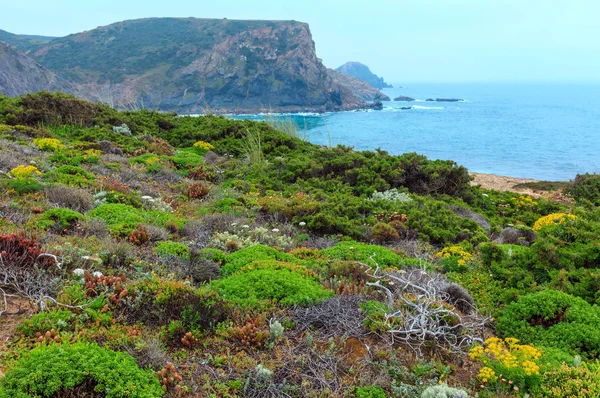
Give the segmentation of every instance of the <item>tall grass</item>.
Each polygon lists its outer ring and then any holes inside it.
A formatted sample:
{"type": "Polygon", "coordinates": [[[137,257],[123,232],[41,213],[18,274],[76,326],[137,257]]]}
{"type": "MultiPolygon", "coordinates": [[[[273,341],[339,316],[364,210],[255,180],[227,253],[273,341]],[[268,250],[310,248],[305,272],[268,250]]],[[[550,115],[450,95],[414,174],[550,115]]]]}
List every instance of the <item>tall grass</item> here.
{"type": "Polygon", "coordinates": [[[306,127],[301,131],[298,124],[295,120],[291,115],[281,116],[274,116],[271,112],[265,117],[264,121],[270,126],[274,129],[279,131],[291,137],[300,139],[305,140],[307,139],[307,131],[306,127]]]}
{"type": "Polygon", "coordinates": [[[244,139],[245,152],[248,162],[252,165],[264,165],[266,162],[262,148],[261,131],[257,128],[250,129],[246,127],[245,141],[244,139]]]}

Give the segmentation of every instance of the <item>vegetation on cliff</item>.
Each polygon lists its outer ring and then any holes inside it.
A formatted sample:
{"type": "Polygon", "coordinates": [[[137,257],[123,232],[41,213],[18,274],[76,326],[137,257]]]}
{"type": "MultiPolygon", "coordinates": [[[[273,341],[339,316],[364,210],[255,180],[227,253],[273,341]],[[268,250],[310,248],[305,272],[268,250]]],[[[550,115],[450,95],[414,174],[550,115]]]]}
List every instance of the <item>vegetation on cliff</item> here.
{"type": "Polygon", "coordinates": [[[348,147],[323,148],[278,131],[268,124],[214,117],[184,117],[145,110],[122,112],[63,94],[40,93],[16,98],[0,97],[0,325],[2,330],[0,396],[189,397],[319,397],[323,396],[388,397],[596,396],[599,390],[599,249],[600,213],[596,175],[579,176],[571,186],[572,203],[560,203],[509,192],[490,191],[471,186],[467,170],[451,161],[433,161],[417,154],[391,155],[384,150],[356,151],[348,147]]]}

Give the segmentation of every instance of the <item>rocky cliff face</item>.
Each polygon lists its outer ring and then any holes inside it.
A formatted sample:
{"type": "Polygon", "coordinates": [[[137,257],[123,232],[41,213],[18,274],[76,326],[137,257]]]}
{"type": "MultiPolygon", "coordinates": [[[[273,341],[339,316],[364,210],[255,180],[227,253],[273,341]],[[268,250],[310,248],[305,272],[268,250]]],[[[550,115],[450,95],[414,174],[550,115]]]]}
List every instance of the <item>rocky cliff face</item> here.
{"type": "Polygon", "coordinates": [[[74,93],[75,89],[72,85],[56,75],[55,73],[41,66],[28,56],[14,47],[4,42],[0,42],[0,93],[7,96],[18,96],[23,94],[45,90],[48,91],[61,91],[70,93],[74,93]]]}
{"type": "Polygon", "coordinates": [[[285,111],[329,111],[354,109],[366,106],[351,90],[332,77],[316,55],[315,46],[307,24],[291,21],[243,21],[185,18],[153,18],[122,22],[54,40],[31,49],[31,54],[37,62],[61,74],[77,84],[85,98],[123,107],[142,107],[182,113],[285,111]]]}
{"type": "Polygon", "coordinates": [[[335,70],[351,76],[358,79],[366,82],[376,89],[391,88],[392,86],[386,83],[383,78],[376,75],[372,73],[368,66],[365,65],[358,62],[348,62],[335,70]]]}
{"type": "Polygon", "coordinates": [[[328,69],[328,73],[333,82],[350,90],[354,96],[363,101],[389,101],[390,99],[387,95],[374,88],[368,83],[338,71],[332,69],[328,69]]]}

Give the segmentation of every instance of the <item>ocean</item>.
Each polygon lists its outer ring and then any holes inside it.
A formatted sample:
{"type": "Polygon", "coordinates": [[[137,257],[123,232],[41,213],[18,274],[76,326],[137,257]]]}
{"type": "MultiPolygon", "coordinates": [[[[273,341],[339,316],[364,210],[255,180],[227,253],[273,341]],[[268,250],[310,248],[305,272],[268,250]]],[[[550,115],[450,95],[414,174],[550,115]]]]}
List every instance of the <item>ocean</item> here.
{"type": "MultiPolygon", "coordinates": [[[[394,154],[417,152],[433,159],[448,159],[466,167],[471,171],[516,177],[561,181],[573,179],[577,173],[600,172],[600,84],[418,84],[382,90],[392,99],[401,95],[416,98],[416,102],[403,102],[385,101],[383,111],[360,111],[318,114],[273,115],[277,117],[293,118],[299,126],[300,134],[313,143],[324,145],[347,145],[359,150],[380,148],[394,154]],[[426,102],[428,98],[460,98],[463,102],[426,102]]],[[[245,115],[234,117],[261,120],[265,115],[245,115]]]]}

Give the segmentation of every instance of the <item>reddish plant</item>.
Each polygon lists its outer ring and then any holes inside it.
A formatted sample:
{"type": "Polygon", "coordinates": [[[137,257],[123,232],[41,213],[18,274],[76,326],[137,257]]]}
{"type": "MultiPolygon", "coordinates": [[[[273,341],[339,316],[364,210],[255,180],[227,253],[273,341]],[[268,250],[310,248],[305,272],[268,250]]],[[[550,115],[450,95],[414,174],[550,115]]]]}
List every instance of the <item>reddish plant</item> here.
{"type": "Polygon", "coordinates": [[[164,390],[169,391],[173,391],[177,393],[181,393],[181,385],[179,384],[182,380],[182,376],[178,373],[173,363],[169,362],[161,370],[156,373],[164,390]]]}
{"type": "Polygon", "coordinates": [[[243,326],[234,328],[234,336],[244,345],[258,347],[262,346],[268,337],[269,332],[266,328],[266,323],[264,318],[259,316],[254,318],[247,317],[247,323],[243,326]]]}
{"type": "Polygon", "coordinates": [[[0,235],[0,257],[2,265],[6,267],[31,268],[35,265],[49,265],[53,264],[55,260],[51,257],[39,257],[42,253],[40,243],[33,239],[28,239],[23,231],[17,234],[0,235]]]}
{"type": "Polygon", "coordinates": [[[144,226],[140,224],[137,228],[136,230],[132,231],[130,235],[129,240],[132,244],[139,246],[141,246],[145,244],[150,241],[150,236],[147,230],[144,226]]]}
{"type": "Polygon", "coordinates": [[[207,186],[201,183],[192,183],[187,186],[185,190],[185,194],[188,198],[193,199],[201,199],[207,196],[210,192],[207,186]]]}
{"type": "Polygon", "coordinates": [[[198,339],[194,337],[194,336],[191,332],[187,332],[181,340],[181,343],[185,346],[189,348],[192,348],[198,344],[198,339]]]}
{"type": "Polygon", "coordinates": [[[86,295],[89,297],[96,297],[103,292],[110,292],[109,301],[115,306],[121,303],[121,302],[127,294],[129,290],[125,287],[126,277],[124,274],[118,276],[109,276],[101,275],[95,276],[86,271],[85,275],[86,285],[85,283],[86,295]]]}

